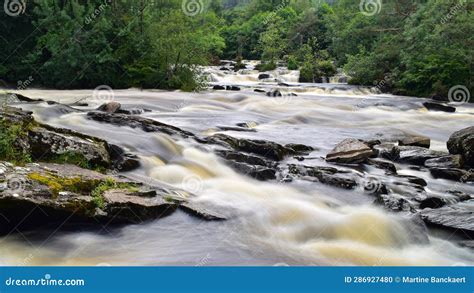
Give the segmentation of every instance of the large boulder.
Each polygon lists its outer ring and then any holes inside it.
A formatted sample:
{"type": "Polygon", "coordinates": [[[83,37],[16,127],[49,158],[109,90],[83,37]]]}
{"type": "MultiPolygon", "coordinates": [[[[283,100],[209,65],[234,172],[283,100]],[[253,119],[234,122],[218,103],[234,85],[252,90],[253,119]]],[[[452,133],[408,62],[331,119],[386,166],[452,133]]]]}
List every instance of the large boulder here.
{"type": "Polygon", "coordinates": [[[448,150],[452,154],[457,154],[462,155],[464,161],[467,166],[474,167],[474,126],[473,126],[458,131],[452,134],[447,143],[448,150]]]}
{"type": "MultiPolygon", "coordinates": [[[[193,210],[193,203],[182,198],[176,199],[178,195],[184,192],[165,186],[148,185],[133,181],[113,175],[106,175],[72,165],[54,164],[28,164],[23,167],[0,161],[0,235],[13,231],[22,231],[47,226],[55,228],[65,225],[78,225],[85,224],[89,225],[141,223],[147,221],[164,217],[172,213],[182,204],[186,204],[186,210],[193,210]]],[[[208,211],[203,219],[224,219],[217,214],[213,218],[208,211]]],[[[195,211],[196,215],[204,214],[200,209],[195,211]]]]}
{"type": "Polygon", "coordinates": [[[365,161],[374,154],[372,150],[367,144],[356,139],[350,138],[344,140],[335,147],[326,157],[326,161],[330,162],[343,163],[354,164],[361,163],[365,161]]]}

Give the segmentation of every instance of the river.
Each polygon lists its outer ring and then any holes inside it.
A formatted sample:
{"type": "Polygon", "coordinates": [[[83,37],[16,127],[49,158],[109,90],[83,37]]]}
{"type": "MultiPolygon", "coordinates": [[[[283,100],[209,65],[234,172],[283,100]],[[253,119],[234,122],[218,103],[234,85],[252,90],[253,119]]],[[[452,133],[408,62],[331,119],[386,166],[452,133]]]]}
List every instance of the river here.
{"type": "MultiPolygon", "coordinates": [[[[411,222],[406,215],[391,213],[373,204],[374,198],[360,190],[343,190],[317,183],[298,181],[283,183],[275,181],[262,182],[237,174],[212,153],[212,146],[204,146],[190,140],[87,120],[86,111],[69,113],[56,106],[44,102],[20,105],[25,109],[33,111],[36,119],[47,124],[68,128],[105,139],[141,157],[142,167],[125,175],[145,182],[155,180],[190,191],[196,195],[195,201],[211,206],[232,216],[225,222],[205,222],[179,211],[168,217],[145,224],[114,228],[105,226],[98,230],[70,229],[63,231],[39,231],[12,234],[0,238],[0,263],[8,265],[185,265],[194,266],[229,265],[474,265],[474,252],[454,244],[453,236],[441,231],[423,229],[411,222]],[[429,241],[420,241],[416,234],[427,234],[429,241]]],[[[302,143],[316,148],[305,164],[324,166],[326,162],[322,158],[339,142],[346,138],[372,138],[378,135],[396,134],[405,131],[430,137],[434,150],[446,150],[446,141],[454,131],[473,125],[474,107],[466,104],[458,106],[456,113],[430,112],[421,107],[422,99],[379,94],[375,90],[341,84],[297,84],[297,72],[280,69],[271,73],[276,79],[260,81],[257,72],[250,70],[234,73],[213,68],[206,68],[213,84],[241,86],[242,91],[223,91],[209,90],[197,93],[140,89],[114,90],[94,95],[92,90],[51,90],[29,89],[19,91],[24,95],[68,104],[81,99],[90,105],[77,109],[90,110],[107,101],[116,100],[125,108],[149,109],[142,116],[173,125],[203,136],[221,132],[238,137],[269,140],[281,143],[302,143]],[[268,90],[278,88],[284,93],[294,93],[298,96],[269,97],[262,93],[253,92],[255,88],[268,90]],[[233,126],[246,122],[255,132],[221,131],[218,127],[233,126]]],[[[420,176],[429,182],[430,191],[439,192],[451,188],[453,181],[432,178],[426,173],[419,172],[398,164],[399,174],[420,176]]],[[[463,184],[461,190],[474,195],[474,185],[463,184]]]]}

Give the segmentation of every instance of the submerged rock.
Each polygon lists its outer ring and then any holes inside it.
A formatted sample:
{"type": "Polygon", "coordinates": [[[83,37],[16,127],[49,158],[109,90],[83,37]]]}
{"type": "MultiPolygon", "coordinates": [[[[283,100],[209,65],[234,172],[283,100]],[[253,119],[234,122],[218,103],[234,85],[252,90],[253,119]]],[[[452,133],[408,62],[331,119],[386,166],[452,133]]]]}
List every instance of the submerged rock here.
{"type": "Polygon", "coordinates": [[[227,88],[224,86],[218,85],[214,85],[213,88],[215,90],[224,90],[227,88]]]}
{"type": "Polygon", "coordinates": [[[474,126],[460,130],[452,134],[447,143],[447,148],[451,154],[458,154],[462,156],[466,165],[474,167],[474,126]]]}
{"type": "Polygon", "coordinates": [[[445,104],[433,102],[424,102],[423,105],[425,107],[429,110],[436,111],[450,112],[451,113],[456,112],[456,108],[445,104]]]}
{"type": "Polygon", "coordinates": [[[373,155],[373,151],[369,146],[362,142],[356,139],[348,138],[350,139],[346,139],[337,145],[326,157],[326,161],[330,162],[343,163],[354,164],[361,163],[365,161],[373,155]]]}

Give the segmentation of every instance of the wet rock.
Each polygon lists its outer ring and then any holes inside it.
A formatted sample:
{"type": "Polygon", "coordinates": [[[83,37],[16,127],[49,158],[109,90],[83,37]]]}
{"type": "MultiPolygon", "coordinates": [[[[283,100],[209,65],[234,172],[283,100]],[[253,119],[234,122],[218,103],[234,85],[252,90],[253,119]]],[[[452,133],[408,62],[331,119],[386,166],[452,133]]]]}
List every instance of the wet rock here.
{"type": "Polygon", "coordinates": [[[447,155],[446,153],[432,150],[421,147],[413,146],[399,146],[398,148],[400,152],[399,161],[401,162],[413,164],[418,165],[423,165],[427,160],[447,155]]]}
{"type": "Polygon", "coordinates": [[[384,206],[386,209],[397,212],[408,212],[412,213],[416,212],[416,210],[412,203],[411,203],[405,198],[399,195],[395,194],[383,194],[378,196],[374,203],[377,204],[384,206]]]}
{"type": "Polygon", "coordinates": [[[264,79],[268,79],[271,78],[271,75],[267,73],[261,73],[260,75],[259,73],[258,79],[260,80],[264,79]]]}
{"type": "Polygon", "coordinates": [[[91,225],[140,223],[164,217],[174,212],[179,206],[188,201],[176,202],[167,199],[180,192],[164,186],[151,186],[112,175],[104,175],[94,171],[83,169],[73,165],[45,164],[28,164],[22,168],[5,162],[0,162],[0,211],[0,234],[8,233],[14,229],[14,233],[46,226],[52,226],[56,229],[64,224],[69,225],[76,225],[86,224],[91,225]]]}
{"type": "Polygon", "coordinates": [[[224,90],[227,88],[224,86],[218,85],[214,85],[213,88],[215,90],[224,90]]]}
{"type": "Polygon", "coordinates": [[[430,168],[430,172],[434,178],[439,178],[457,181],[464,182],[473,182],[474,180],[474,172],[468,171],[463,169],[449,168],[430,168]]]}
{"type": "Polygon", "coordinates": [[[356,139],[346,139],[337,145],[326,157],[326,161],[330,162],[354,164],[361,163],[365,161],[373,155],[373,151],[369,146],[362,142],[356,139]]]}
{"type": "Polygon", "coordinates": [[[183,130],[177,127],[139,116],[120,114],[117,113],[111,114],[103,112],[94,111],[87,114],[87,118],[93,120],[100,122],[113,124],[119,126],[127,126],[133,128],[139,128],[146,132],[160,132],[165,133],[169,135],[178,135],[184,137],[193,137],[195,136],[191,133],[183,130]]]}
{"type": "Polygon", "coordinates": [[[349,171],[340,170],[336,168],[328,167],[317,167],[300,165],[288,164],[289,174],[295,175],[299,178],[312,181],[316,180],[316,181],[333,186],[346,189],[353,189],[358,185],[357,181],[359,178],[353,173],[349,171]]]}
{"type": "Polygon", "coordinates": [[[226,126],[217,126],[217,130],[218,129],[222,131],[231,131],[248,132],[256,132],[256,129],[246,127],[242,127],[226,126]]]}
{"type": "Polygon", "coordinates": [[[254,89],[254,92],[262,93],[266,93],[266,91],[262,89],[254,89]]]}
{"type": "Polygon", "coordinates": [[[440,103],[432,102],[425,102],[424,101],[423,106],[429,110],[434,111],[439,111],[448,112],[452,112],[450,113],[456,112],[456,108],[455,107],[440,103]]]}
{"type": "Polygon", "coordinates": [[[380,169],[386,170],[389,174],[396,174],[397,172],[396,166],[393,163],[386,161],[378,159],[368,159],[367,162],[368,165],[371,165],[376,167],[380,169]]]}
{"type": "Polygon", "coordinates": [[[236,86],[226,86],[226,90],[231,91],[240,91],[241,89],[240,87],[236,86]]]}
{"type": "Polygon", "coordinates": [[[134,170],[140,167],[141,165],[139,158],[135,155],[125,152],[121,147],[114,145],[109,145],[109,152],[112,161],[112,165],[114,169],[120,171],[125,172],[134,170]]]}
{"type": "Polygon", "coordinates": [[[452,154],[458,154],[462,156],[466,165],[469,166],[474,167],[474,126],[460,130],[456,132],[451,135],[447,143],[448,150],[452,154]]]}
{"type": "Polygon", "coordinates": [[[275,89],[275,90],[270,91],[266,93],[267,96],[272,97],[282,97],[283,95],[279,90],[275,89]]]}
{"type": "Polygon", "coordinates": [[[428,185],[426,181],[422,178],[414,176],[408,175],[396,175],[395,177],[399,179],[403,179],[410,183],[415,184],[422,187],[426,187],[428,185]]]}
{"type": "Polygon", "coordinates": [[[294,151],[294,153],[303,154],[308,154],[315,150],[314,149],[313,147],[301,144],[297,144],[291,143],[293,144],[286,144],[285,147],[294,151]]]}
{"type": "Polygon", "coordinates": [[[189,201],[191,202],[184,202],[179,205],[179,209],[180,209],[189,214],[198,218],[208,221],[222,221],[227,219],[228,217],[215,210],[211,210],[209,207],[203,206],[203,205],[193,201],[189,201]]]}
{"type": "Polygon", "coordinates": [[[382,143],[381,141],[377,139],[373,139],[373,140],[362,141],[371,148],[375,147],[373,146],[381,145],[382,143]]]}
{"type": "Polygon", "coordinates": [[[400,149],[396,146],[393,144],[387,143],[383,143],[385,144],[374,145],[373,148],[374,152],[380,157],[391,161],[398,161],[400,158],[400,149]]]}
{"type": "Polygon", "coordinates": [[[121,108],[121,104],[113,101],[113,102],[106,103],[102,105],[97,108],[98,111],[102,111],[108,113],[117,113],[121,108]]]}
{"type": "Polygon", "coordinates": [[[238,162],[246,163],[246,164],[263,166],[268,167],[276,167],[276,164],[272,161],[270,161],[261,157],[256,156],[238,152],[223,150],[219,150],[215,152],[217,153],[216,154],[223,158],[227,160],[238,162]]]}
{"type": "Polygon", "coordinates": [[[420,212],[421,217],[427,224],[447,229],[465,237],[474,237],[474,200],[470,200],[468,201],[462,202],[436,209],[426,209],[420,212]]]}
{"type": "Polygon", "coordinates": [[[462,168],[463,166],[463,160],[461,155],[448,155],[450,156],[445,156],[437,158],[431,159],[425,161],[425,166],[429,168],[462,168]]]}
{"type": "Polygon", "coordinates": [[[417,146],[427,148],[429,149],[430,147],[430,138],[422,136],[409,136],[405,138],[404,138],[401,140],[399,140],[399,145],[402,146],[417,146]]]}
{"type": "Polygon", "coordinates": [[[237,151],[245,152],[259,155],[272,160],[279,161],[283,160],[287,155],[293,154],[292,150],[274,142],[263,140],[253,140],[241,138],[235,138],[227,135],[221,134],[217,134],[207,138],[208,142],[224,145],[229,147],[237,151]]]}
{"type": "Polygon", "coordinates": [[[440,208],[446,205],[447,204],[445,199],[437,197],[428,197],[420,202],[420,204],[419,208],[422,209],[428,208],[435,209],[440,208]]]}
{"type": "Polygon", "coordinates": [[[255,179],[262,181],[271,180],[276,179],[276,170],[271,168],[266,167],[257,165],[252,165],[244,163],[232,161],[228,161],[229,165],[235,170],[240,173],[244,175],[249,176],[255,179]]]}

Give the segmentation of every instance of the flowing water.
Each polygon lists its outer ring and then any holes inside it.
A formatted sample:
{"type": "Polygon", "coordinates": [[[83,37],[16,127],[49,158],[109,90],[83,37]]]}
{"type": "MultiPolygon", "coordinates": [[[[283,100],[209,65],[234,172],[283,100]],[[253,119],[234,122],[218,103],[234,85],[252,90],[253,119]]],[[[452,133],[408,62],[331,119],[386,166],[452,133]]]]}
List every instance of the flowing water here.
{"type": "MultiPolygon", "coordinates": [[[[43,231],[13,234],[0,238],[0,263],[11,265],[287,265],[473,265],[474,257],[472,251],[457,246],[449,234],[424,230],[406,215],[392,214],[372,204],[375,198],[359,190],[347,191],[316,183],[303,182],[281,183],[274,181],[262,182],[237,174],[212,153],[212,147],[189,140],[86,120],[86,112],[111,99],[121,103],[124,108],[150,109],[142,116],[176,126],[203,136],[221,132],[238,137],[270,140],[280,143],[300,143],[312,146],[316,149],[304,164],[326,165],[322,158],[340,141],[348,137],[372,138],[376,135],[396,135],[403,131],[431,137],[433,150],[446,150],[446,141],[453,132],[474,124],[474,107],[462,104],[456,113],[429,112],[421,107],[422,99],[377,94],[374,90],[340,84],[297,84],[298,72],[281,69],[274,71],[271,79],[259,82],[257,71],[245,70],[235,73],[214,68],[205,68],[214,84],[242,86],[242,91],[208,91],[197,93],[138,89],[118,90],[94,95],[92,90],[41,90],[31,89],[20,91],[26,96],[65,103],[85,99],[89,106],[76,108],[86,111],[69,113],[59,106],[42,103],[20,105],[25,109],[32,110],[39,121],[97,136],[119,145],[140,156],[142,167],[125,175],[146,182],[157,181],[188,190],[196,195],[193,200],[220,210],[231,218],[224,222],[205,222],[178,211],[169,217],[141,225],[132,225],[121,228],[101,227],[100,231],[83,230],[43,231]],[[218,127],[234,125],[247,122],[256,132],[220,131],[218,127]],[[283,93],[296,93],[297,96],[270,97],[254,91],[255,87],[267,90],[279,88],[283,93]]],[[[432,192],[447,190],[455,183],[445,180],[435,180],[426,174],[399,165],[400,174],[416,175],[427,179],[432,192]]],[[[474,186],[465,184],[457,189],[473,194],[474,186]]]]}

